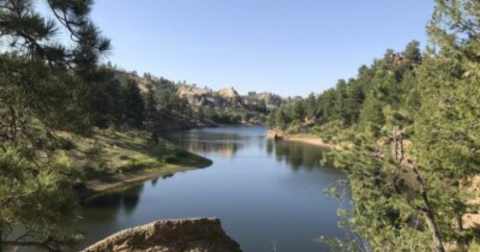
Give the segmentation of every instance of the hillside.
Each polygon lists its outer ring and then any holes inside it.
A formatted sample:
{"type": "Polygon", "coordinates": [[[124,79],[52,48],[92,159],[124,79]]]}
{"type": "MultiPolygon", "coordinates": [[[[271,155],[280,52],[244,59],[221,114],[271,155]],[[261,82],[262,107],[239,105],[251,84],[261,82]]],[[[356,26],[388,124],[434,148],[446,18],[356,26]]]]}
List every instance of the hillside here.
{"type": "Polygon", "coordinates": [[[96,131],[91,136],[87,137],[60,131],[57,135],[62,147],[55,155],[57,162],[68,164],[69,172],[79,174],[79,179],[76,186],[81,198],[87,197],[129,184],[155,177],[164,176],[183,171],[211,166],[212,161],[182,149],[161,138],[154,138],[147,132],[134,130],[126,132],[120,132],[111,130],[96,131]]]}
{"type": "Polygon", "coordinates": [[[141,77],[134,72],[130,72],[114,69],[115,74],[115,78],[121,82],[130,81],[134,81],[145,96],[152,92],[152,97],[158,102],[156,107],[161,113],[161,118],[158,118],[159,122],[154,125],[156,130],[170,130],[187,129],[199,127],[218,126],[229,124],[261,125],[265,124],[268,113],[272,110],[280,107],[289,100],[273,93],[262,93],[250,92],[245,95],[241,95],[233,87],[216,90],[209,89],[208,87],[201,88],[194,84],[190,85],[185,83],[176,83],[167,79],[154,77],[148,73],[141,77]]]}
{"type": "MultiPolygon", "coordinates": [[[[480,137],[479,122],[480,115],[478,61],[473,61],[470,41],[464,43],[442,45],[442,51],[436,53],[421,49],[419,43],[414,41],[408,44],[402,52],[387,50],[383,57],[375,59],[371,64],[360,66],[357,77],[338,81],[336,86],[318,95],[313,95],[281,107],[269,115],[269,123],[274,137],[297,138],[298,134],[313,136],[316,142],[325,143],[331,146],[341,146],[341,150],[323,158],[324,162],[346,170],[349,177],[349,184],[355,203],[354,209],[344,215],[351,219],[361,236],[374,238],[369,240],[373,246],[386,251],[394,251],[412,245],[402,237],[415,239],[416,251],[438,251],[451,251],[445,248],[453,247],[459,251],[478,251],[478,224],[478,186],[480,137]],[[451,58],[449,54],[452,50],[462,56],[451,58]],[[413,218],[419,218],[414,229],[411,224],[413,218]],[[401,236],[391,235],[391,230],[395,230],[401,236]],[[386,247],[387,242],[393,246],[386,247]]],[[[445,39],[444,33],[430,35],[436,39],[445,39]]],[[[475,41],[476,49],[480,45],[475,41]]]]}

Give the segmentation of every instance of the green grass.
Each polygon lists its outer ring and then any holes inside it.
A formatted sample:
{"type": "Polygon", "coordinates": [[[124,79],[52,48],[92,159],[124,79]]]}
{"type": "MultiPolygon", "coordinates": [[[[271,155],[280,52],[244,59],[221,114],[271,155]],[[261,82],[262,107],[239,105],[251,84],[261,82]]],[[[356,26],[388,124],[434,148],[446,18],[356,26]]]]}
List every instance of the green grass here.
{"type": "Polygon", "coordinates": [[[110,130],[98,131],[91,137],[82,137],[65,133],[58,134],[69,143],[70,149],[62,151],[70,158],[74,161],[82,172],[84,181],[98,180],[103,182],[112,183],[120,181],[136,176],[177,171],[183,168],[202,168],[210,166],[212,164],[211,160],[198,156],[161,139],[158,143],[154,143],[148,133],[140,131],[121,132],[110,130]]]}

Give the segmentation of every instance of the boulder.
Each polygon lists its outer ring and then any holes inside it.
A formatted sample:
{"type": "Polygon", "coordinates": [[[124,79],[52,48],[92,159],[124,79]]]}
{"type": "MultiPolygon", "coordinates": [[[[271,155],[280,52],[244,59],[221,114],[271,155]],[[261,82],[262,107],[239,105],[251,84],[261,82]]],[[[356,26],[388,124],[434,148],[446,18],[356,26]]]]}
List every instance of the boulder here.
{"type": "Polygon", "coordinates": [[[111,236],[82,251],[85,252],[139,252],[143,251],[150,252],[242,252],[238,243],[230,238],[222,229],[220,220],[216,218],[200,218],[196,219],[162,220],[147,225],[125,230],[111,236]]]}

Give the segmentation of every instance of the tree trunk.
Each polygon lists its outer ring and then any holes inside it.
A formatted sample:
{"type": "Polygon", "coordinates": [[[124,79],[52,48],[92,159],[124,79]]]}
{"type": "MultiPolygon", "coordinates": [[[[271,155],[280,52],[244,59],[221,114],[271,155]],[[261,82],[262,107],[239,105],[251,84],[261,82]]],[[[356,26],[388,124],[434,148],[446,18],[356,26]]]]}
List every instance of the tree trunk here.
{"type": "Polygon", "coordinates": [[[394,147],[395,160],[398,161],[398,151],[397,136],[396,125],[393,130],[394,147]]]}
{"type": "Polygon", "coordinates": [[[433,243],[435,251],[436,252],[445,252],[445,251],[442,240],[439,233],[437,226],[435,222],[433,214],[429,213],[431,212],[427,210],[424,212],[425,218],[426,216],[426,221],[429,228],[432,233],[433,243]]]}
{"type": "Polygon", "coordinates": [[[11,130],[10,128],[11,137],[15,144],[16,144],[18,140],[17,137],[17,113],[13,106],[10,105],[9,108],[11,116],[11,126],[10,124],[11,130]]]}
{"type": "Polygon", "coordinates": [[[400,158],[399,163],[401,164],[403,161],[404,157],[404,153],[403,138],[403,131],[402,134],[399,135],[400,152],[400,158]]]}
{"type": "Polygon", "coordinates": [[[422,199],[425,205],[425,208],[421,210],[424,215],[426,219],[427,224],[432,234],[433,244],[435,252],[445,252],[445,249],[443,245],[443,242],[441,238],[437,223],[436,224],[434,212],[431,206],[429,201],[425,184],[419,172],[416,167],[412,163],[412,170],[414,173],[416,179],[420,186],[420,190],[422,199]]]}

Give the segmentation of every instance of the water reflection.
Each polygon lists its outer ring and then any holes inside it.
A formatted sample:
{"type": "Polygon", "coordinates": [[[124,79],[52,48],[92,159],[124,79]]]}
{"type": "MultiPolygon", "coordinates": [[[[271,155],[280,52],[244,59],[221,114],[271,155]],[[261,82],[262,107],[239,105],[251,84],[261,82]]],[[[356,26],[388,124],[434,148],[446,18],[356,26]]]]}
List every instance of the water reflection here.
{"type": "Polygon", "coordinates": [[[273,152],[275,154],[276,158],[279,162],[284,162],[290,166],[293,170],[304,169],[310,170],[312,169],[321,167],[320,160],[321,162],[322,156],[329,150],[326,149],[302,143],[297,142],[268,140],[266,143],[266,151],[270,156],[273,152]]]}
{"type": "Polygon", "coordinates": [[[84,245],[90,244],[117,231],[165,218],[208,217],[215,216],[221,218],[227,233],[239,242],[245,251],[271,251],[271,241],[277,240],[282,251],[322,251],[321,246],[313,240],[320,235],[332,237],[342,236],[344,231],[338,228],[336,211],[339,203],[323,193],[323,189],[336,181],[345,177],[341,171],[321,166],[320,161],[325,150],[318,147],[294,142],[271,141],[264,138],[265,128],[258,127],[202,129],[185,132],[172,132],[164,137],[189,150],[205,156],[213,160],[213,165],[206,169],[159,178],[133,186],[126,190],[108,194],[91,201],[81,209],[85,219],[79,226],[88,234],[84,245]]]}
{"type": "Polygon", "coordinates": [[[320,162],[324,154],[328,149],[298,142],[282,141],[277,141],[270,139],[265,139],[263,136],[265,128],[250,128],[258,133],[249,136],[241,133],[243,132],[222,132],[222,127],[216,131],[194,130],[186,132],[177,132],[169,133],[165,138],[193,152],[205,155],[218,154],[221,156],[233,158],[241,150],[255,143],[260,151],[264,151],[270,156],[274,154],[278,162],[283,162],[287,164],[294,170],[302,169],[304,168],[309,170],[321,167],[320,162]]]}
{"type": "Polygon", "coordinates": [[[164,133],[163,137],[193,152],[201,154],[209,154],[214,153],[224,157],[233,157],[241,150],[247,147],[251,142],[251,138],[262,139],[265,129],[263,128],[250,128],[240,127],[233,132],[230,127],[229,131],[224,128],[208,129],[201,129],[179,132],[172,132],[164,133]],[[251,131],[256,131],[256,134],[251,135],[251,131]]]}
{"type": "MultiPolygon", "coordinates": [[[[134,212],[140,200],[140,196],[144,189],[145,183],[139,183],[131,186],[126,189],[121,191],[121,193],[115,192],[105,194],[100,197],[94,198],[86,202],[85,205],[89,209],[93,211],[102,210],[109,210],[109,217],[114,218],[117,212],[122,211],[126,214],[129,215],[134,212]]],[[[101,221],[106,219],[102,216],[101,221]]]]}

